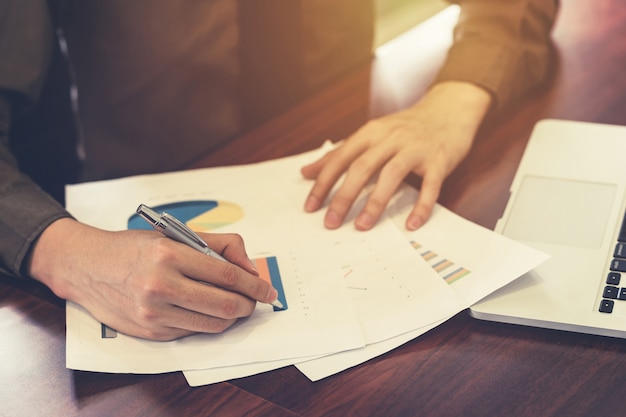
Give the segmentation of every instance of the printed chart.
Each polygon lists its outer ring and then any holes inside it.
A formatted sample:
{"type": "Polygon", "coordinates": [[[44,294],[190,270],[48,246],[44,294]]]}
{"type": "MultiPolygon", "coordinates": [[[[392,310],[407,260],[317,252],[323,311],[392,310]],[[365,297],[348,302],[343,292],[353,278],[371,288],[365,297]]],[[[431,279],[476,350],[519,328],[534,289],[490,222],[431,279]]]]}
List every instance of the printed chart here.
{"type": "Polygon", "coordinates": [[[288,305],[282,281],[277,259],[274,255],[268,257],[256,258],[252,260],[259,272],[259,276],[266,281],[272,284],[272,286],[278,291],[278,299],[282,304],[284,308],[273,307],[274,311],[288,310],[288,305]]]}
{"type": "Polygon", "coordinates": [[[470,274],[472,272],[464,267],[460,267],[450,260],[443,257],[429,249],[414,241],[410,241],[412,247],[419,252],[422,257],[428,264],[434,270],[449,284],[451,284],[470,274]]]}
{"type": "MultiPolygon", "coordinates": [[[[157,212],[167,212],[180,220],[193,230],[197,232],[209,232],[234,223],[244,217],[244,211],[240,206],[232,202],[212,200],[195,200],[170,203],[152,207],[157,212]]],[[[128,219],[128,229],[133,229],[148,230],[152,227],[136,213],[128,219]]]]}

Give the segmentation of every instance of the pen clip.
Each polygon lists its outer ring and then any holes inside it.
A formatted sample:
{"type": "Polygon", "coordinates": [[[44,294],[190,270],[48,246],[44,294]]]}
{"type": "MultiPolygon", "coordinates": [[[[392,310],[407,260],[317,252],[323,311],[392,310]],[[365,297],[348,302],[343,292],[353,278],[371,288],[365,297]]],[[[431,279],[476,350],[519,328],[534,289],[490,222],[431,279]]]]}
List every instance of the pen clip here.
{"type": "Polygon", "coordinates": [[[175,217],[166,212],[162,212],[160,216],[159,226],[165,229],[169,227],[173,227],[179,231],[184,237],[187,241],[181,242],[188,244],[193,247],[197,247],[201,252],[208,253],[210,249],[207,243],[198,235],[186,225],[179,220],[175,217]]]}

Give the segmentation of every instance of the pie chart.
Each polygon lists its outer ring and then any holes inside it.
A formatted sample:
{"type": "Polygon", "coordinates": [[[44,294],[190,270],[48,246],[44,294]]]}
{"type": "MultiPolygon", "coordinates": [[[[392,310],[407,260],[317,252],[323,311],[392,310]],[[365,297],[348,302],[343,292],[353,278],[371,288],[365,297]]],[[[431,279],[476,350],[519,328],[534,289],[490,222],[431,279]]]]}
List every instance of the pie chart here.
{"type": "MultiPolygon", "coordinates": [[[[225,226],[236,222],[242,218],[244,214],[243,209],[238,205],[232,202],[213,200],[192,200],[165,204],[152,207],[158,213],[166,212],[177,218],[195,232],[210,232],[225,226]]],[[[128,220],[128,229],[141,229],[150,230],[153,228],[135,212],[128,220]]]]}

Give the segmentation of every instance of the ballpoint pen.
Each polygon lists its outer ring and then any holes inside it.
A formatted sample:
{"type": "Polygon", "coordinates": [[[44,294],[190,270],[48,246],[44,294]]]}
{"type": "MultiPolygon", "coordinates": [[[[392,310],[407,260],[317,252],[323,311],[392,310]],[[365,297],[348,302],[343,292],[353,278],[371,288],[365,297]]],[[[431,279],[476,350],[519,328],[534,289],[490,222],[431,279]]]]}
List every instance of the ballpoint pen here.
{"type": "MultiPolygon", "coordinates": [[[[187,226],[175,217],[167,212],[159,213],[144,204],[140,204],[137,209],[137,214],[145,220],[156,230],[168,237],[172,239],[187,245],[200,252],[225,262],[230,262],[213,250],[208,245],[204,240],[187,226]]],[[[278,299],[270,303],[273,306],[281,309],[285,308],[278,299]]]]}

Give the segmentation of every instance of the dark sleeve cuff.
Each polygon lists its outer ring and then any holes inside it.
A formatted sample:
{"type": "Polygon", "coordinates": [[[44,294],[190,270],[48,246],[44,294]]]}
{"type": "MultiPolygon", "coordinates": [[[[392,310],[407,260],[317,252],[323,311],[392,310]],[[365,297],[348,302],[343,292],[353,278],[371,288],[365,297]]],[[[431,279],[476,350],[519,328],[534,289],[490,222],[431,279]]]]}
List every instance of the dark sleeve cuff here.
{"type": "Polygon", "coordinates": [[[0,272],[15,276],[24,276],[24,263],[33,244],[40,235],[52,222],[65,217],[71,217],[69,213],[53,199],[42,191],[31,187],[25,187],[0,196],[0,272]]]}

